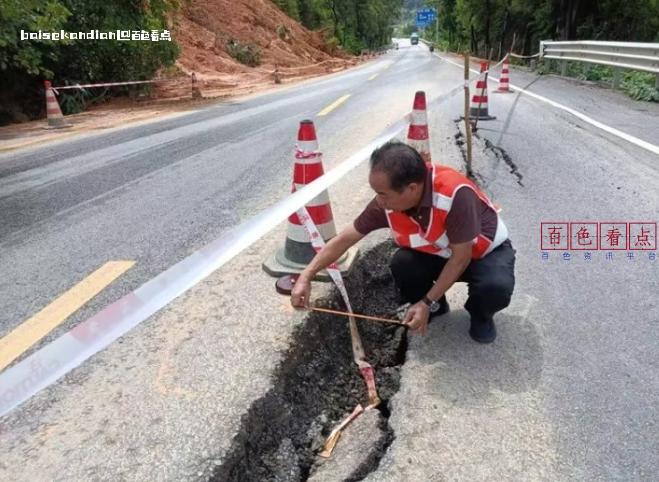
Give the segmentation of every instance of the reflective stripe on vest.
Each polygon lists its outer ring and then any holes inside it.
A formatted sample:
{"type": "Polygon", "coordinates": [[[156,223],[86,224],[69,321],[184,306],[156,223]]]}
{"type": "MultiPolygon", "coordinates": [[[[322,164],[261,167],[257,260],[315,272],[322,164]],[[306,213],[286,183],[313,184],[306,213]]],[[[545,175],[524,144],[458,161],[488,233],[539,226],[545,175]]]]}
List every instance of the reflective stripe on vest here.
{"type": "Polygon", "coordinates": [[[432,166],[433,203],[428,226],[425,232],[414,219],[402,212],[386,210],[387,219],[391,230],[392,236],[397,245],[448,258],[452,255],[445,227],[446,218],[451,208],[456,193],[460,188],[465,187],[472,189],[479,198],[483,202],[497,214],[497,227],[494,240],[491,241],[481,233],[472,242],[472,259],[482,258],[505,241],[508,237],[508,231],[496,208],[484,193],[470,180],[460,173],[450,168],[442,166],[432,166]]]}

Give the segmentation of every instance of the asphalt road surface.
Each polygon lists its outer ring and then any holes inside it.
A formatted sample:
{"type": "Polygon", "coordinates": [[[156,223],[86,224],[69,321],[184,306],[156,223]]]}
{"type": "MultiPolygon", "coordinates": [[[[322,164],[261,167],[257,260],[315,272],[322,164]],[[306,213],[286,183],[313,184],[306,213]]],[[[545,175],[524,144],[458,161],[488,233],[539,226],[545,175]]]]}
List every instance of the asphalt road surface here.
{"type": "MultiPolygon", "coordinates": [[[[521,333],[504,326],[498,341],[511,356],[498,361],[514,369],[501,377],[469,369],[480,352],[461,370],[460,357],[474,348],[435,362],[455,370],[439,385],[452,407],[477,394],[446,428],[446,437],[494,447],[506,440],[512,444],[503,460],[519,458],[526,443],[529,454],[520,468],[464,446],[444,453],[442,465],[427,465],[447,477],[474,481],[491,475],[537,479],[651,480],[658,471],[657,406],[659,389],[657,331],[659,320],[655,230],[653,250],[613,250],[613,260],[600,250],[590,250],[590,260],[580,251],[541,249],[541,223],[588,223],[609,229],[608,223],[656,223],[659,203],[659,157],[535,99],[516,94],[493,94],[496,84],[491,84],[489,111],[498,119],[480,123],[474,173],[502,207],[518,256],[516,294],[525,306],[521,333]],[[485,393],[513,393],[512,401],[501,397],[496,419],[479,417],[496,404],[485,393]],[[460,436],[460,426],[479,431],[473,420],[490,425],[479,440],[460,436]],[[476,378],[465,386],[455,372],[476,378]],[[464,452],[479,458],[464,463],[464,452]]],[[[290,191],[293,151],[299,120],[314,119],[327,171],[410,111],[414,91],[425,90],[431,100],[462,85],[462,69],[450,63],[460,59],[401,42],[401,47],[358,68],[276,92],[223,103],[176,118],[0,155],[0,336],[4,336],[108,261],[127,260],[136,264],[21,356],[27,355],[283,197],[290,191]],[[321,116],[321,111],[349,94],[340,104],[321,116]]],[[[36,473],[49,479],[148,480],[156,473],[163,479],[205,477],[209,459],[221,465],[231,439],[223,442],[200,435],[191,450],[167,451],[177,437],[176,425],[150,434],[148,423],[132,433],[128,414],[120,426],[130,443],[107,442],[116,455],[100,457],[97,445],[82,446],[94,423],[117,424],[96,414],[102,393],[127,382],[119,377],[100,375],[121,367],[147,372],[151,368],[142,350],[125,350],[118,359],[109,349],[0,421],[0,458],[7,480],[33,480],[36,473]],[[146,455],[134,458],[132,467],[113,463],[146,446],[151,447],[148,463],[158,464],[159,473],[139,468],[146,455]],[[76,403],[64,395],[72,384],[90,394],[82,414],[76,419],[76,403]],[[86,432],[85,439],[69,432],[86,432]]],[[[513,68],[511,83],[549,98],[652,144],[659,141],[659,105],[634,101],[602,87],[551,76],[539,77],[513,68]]],[[[447,157],[436,162],[459,165],[463,162],[454,141],[464,101],[461,91],[432,108],[434,150],[447,157]]],[[[270,339],[278,339],[269,359],[245,356],[232,361],[234,370],[255,371],[266,381],[290,337],[290,324],[274,322],[284,314],[259,318],[270,339]]],[[[226,407],[226,417],[210,428],[218,432],[223,422],[231,435],[250,402],[261,396],[262,388],[228,383],[222,389],[245,395],[226,407]]],[[[430,480],[421,463],[418,473],[397,468],[408,455],[394,443],[374,480],[430,480]]],[[[334,204],[350,206],[341,219],[347,223],[369,196],[363,177],[349,180],[363,188],[338,188],[332,194],[334,204]]],[[[215,282],[233,296],[252,298],[256,289],[246,281],[243,287],[219,273],[215,282]]],[[[163,340],[143,329],[130,342],[157,350],[163,340]]],[[[138,399],[115,403],[126,413],[149,409],[138,399]]],[[[203,330],[192,330],[180,339],[204,347],[203,330]]],[[[206,384],[229,376],[208,367],[206,384]]],[[[198,303],[194,318],[204,318],[205,303],[198,303]]],[[[238,322],[256,315],[233,310],[238,322]]],[[[205,405],[194,414],[203,422],[205,405]]],[[[190,411],[183,401],[179,412],[190,411]]]]}

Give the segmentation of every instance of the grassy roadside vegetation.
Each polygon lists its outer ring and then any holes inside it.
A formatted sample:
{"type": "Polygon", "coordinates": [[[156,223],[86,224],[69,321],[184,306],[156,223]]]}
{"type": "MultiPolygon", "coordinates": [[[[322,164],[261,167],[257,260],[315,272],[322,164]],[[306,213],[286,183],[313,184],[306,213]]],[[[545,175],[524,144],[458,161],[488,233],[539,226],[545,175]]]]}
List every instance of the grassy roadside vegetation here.
{"type": "MultiPolygon", "coordinates": [[[[655,75],[649,73],[637,71],[623,71],[620,75],[620,88],[632,98],[636,100],[654,102],[659,102],[659,91],[655,87],[655,75]]],[[[615,68],[607,66],[577,62],[568,62],[566,76],[583,80],[607,83],[612,86],[615,76],[615,68]]],[[[560,71],[558,62],[546,62],[540,64],[537,70],[540,73],[559,73],[560,71]]]]}
{"type": "MultiPolygon", "coordinates": [[[[437,22],[419,31],[422,37],[433,42],[439,48],[456,52],[470,51],[475,56],[500,60],[506,52],[512,51],[521,55],[532,55],[538,52],[540,40],[570,41],[579,40],[636,42],[659,42],[659,0],[420,0],[403,0],[403,20],[397,32],[402,36],[407,36],[416,30],[415,17],[418,10],[425,7],[433,7],[438,11],[437,22]]],[[[655,89],[655,75],[641,72],[626,71],[622,75],[620,87],[634,99],[657,102],[659,94],[655,89]]],[[[614,70],[608,67],[574,62],[569,64],[568,76],[589,80],[613,82],[614,70]]],[[[549,66],[543,66],[540,71],[548,70],[549,66]]]]}

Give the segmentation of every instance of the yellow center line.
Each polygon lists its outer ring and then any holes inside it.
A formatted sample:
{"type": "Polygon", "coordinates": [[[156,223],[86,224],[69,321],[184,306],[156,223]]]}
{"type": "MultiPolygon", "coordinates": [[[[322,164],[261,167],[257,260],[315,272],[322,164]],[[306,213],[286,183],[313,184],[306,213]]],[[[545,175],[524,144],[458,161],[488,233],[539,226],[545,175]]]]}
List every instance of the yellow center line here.
{"type": "Polygon", "coordinates": [[[325,108],[316,115],[321,116],[322,116],[326,115],[337,107],[344,102],[350,97],[350,93],[341,97],[331,104],[325,108]]]}
{"type": "Polygon", "coordinates": [[[134,265],[135,261],[112,261],[105,264],[74,286],[36,314],[22,323],[0,340],[0,370],[5,368],[35,343],[44,337],[116,279],[134,265]]]}
{"type": "Polygon", "coordinates": [[[368,81],[375,79],[379,74],[377,73],[368,78],[368,81]]]}

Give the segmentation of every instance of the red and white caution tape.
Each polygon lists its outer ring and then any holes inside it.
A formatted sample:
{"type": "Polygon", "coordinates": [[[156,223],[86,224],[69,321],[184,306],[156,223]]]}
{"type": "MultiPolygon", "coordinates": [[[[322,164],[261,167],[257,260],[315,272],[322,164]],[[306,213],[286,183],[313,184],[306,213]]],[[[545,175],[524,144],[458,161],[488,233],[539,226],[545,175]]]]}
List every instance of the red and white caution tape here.
{"type": "MultiPolygon", "coordinates": [[[[369,403],[365,410],[378,406],[380,402],[377,392],[375,381],[374,369],[366,360],[362,341],[354,317],[350,316],[349,321],[353,355],[353,359],[358,366],[367,387],[369,403]]],[[[317,253],[324,247],[325,243],[310,215],[304,206],[297,211],[297,216],[307,231],[313,247],[317,253]]],[[[342,296],[348,312],[353,314],[353,312],[341,273],[336,263],[333,263],[325,269],[334,282],[342,296]]],[[[330,436],[326,442],[324,450],[321,455],[329,458],[340,433],[340,429],[330,436]]],[[[348,418],[348,422],[357,417],[359,413],[354,413],[348,418]]],[[[345,420],[339,427],[347,424],[345,420]]]]}
{"type": "Polygon", "coordinates": [[[136,81],[117,82],[107,83],[88,84],[82,85],[78,84],[65,86],[53,87],[52,88],[57,95],[58,90],[77,89],[100,87],[120,86],[125,85],[131,85],[169,81],[180,80],[178,79],[154,79],[156,80],[136,81]]]}
{"type": "Polygon", "coordinates": [[[326,441],[323,450],[319,455],[325,458],[329,458],[331,455],[340,437],[343,430],[355,419],[364,412],[364,410],[361,404],[358,404],[350,415],[345,419],[336,427],[332,431],[326,441]]]}
{"type": "MultiPolygon", "coordinates": [[[[322,155],[322,154],[319,150],[313,151],[304,151],[300,149],[296,146],[295,153],[295,158],[298,159],[310,159],[318,157],[322,155]]],[[[306,181],[302,184],[307,184],[306,181]]]]}
{"type": "Polygon", "coordinates": [[[497,68],[498,67],[504,62],[505,58],[505,55],[504,58],[496,64],[490,67],[484,71],[479,73],[478,78],[487,74],[489,74],[490,71],[497,68]]]}

